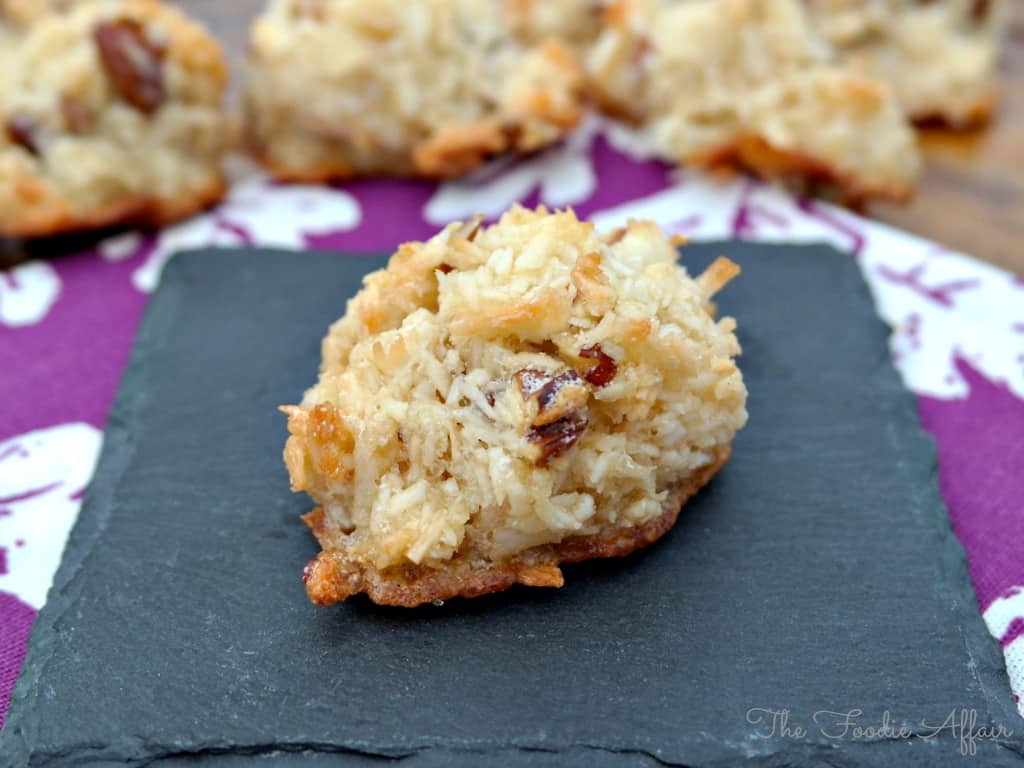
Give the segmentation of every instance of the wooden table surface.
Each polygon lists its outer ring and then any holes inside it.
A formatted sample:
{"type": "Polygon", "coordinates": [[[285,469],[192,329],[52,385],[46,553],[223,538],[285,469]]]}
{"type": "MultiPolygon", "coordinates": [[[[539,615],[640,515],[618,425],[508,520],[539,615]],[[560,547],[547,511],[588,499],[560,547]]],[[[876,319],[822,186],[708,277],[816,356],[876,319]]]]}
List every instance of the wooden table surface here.
{"type": "Polygon", "coordinates": [[[926,158],[926,168],[914,200],[908,205],[875,204],[867,213],[892,224],[1024,275],[1024,1],[1009,0],[1013,16],[1008,44],[1004,52],[1002,79],[1002,99],[994,122],[985,129],[966,134],[933,129],[920,131],[920,142],[926,158]]]}
{"type": "MultiPolygon", "coordinates": [[[[866,213],[886,222],[1024,275],[1024,1],[1010,0],[1014,16],[1003,64],[1002,100],[995,121],[987,128],[965,134],[934,128],[922,131],[919,137],[926,157],[926,168],[914,200],[907,205],[873,204],[866,213]]],[[[203,19],[225,41],[235,75],[241,72],[249,21],[262,5],[264,0],[178,0],[191,13],[203,19]]]]}

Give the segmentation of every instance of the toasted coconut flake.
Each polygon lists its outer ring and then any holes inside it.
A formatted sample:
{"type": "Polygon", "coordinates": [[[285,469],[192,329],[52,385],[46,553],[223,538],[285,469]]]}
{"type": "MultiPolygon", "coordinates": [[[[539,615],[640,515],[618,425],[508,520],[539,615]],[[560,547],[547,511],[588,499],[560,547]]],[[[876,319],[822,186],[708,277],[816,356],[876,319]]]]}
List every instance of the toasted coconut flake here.
{"type": "Polygon", "coordinates": [[[724,288],[727,284],[741,273],[741,268],[735,263],[724,257],[718,257],[696,280],[709,298],[724,288]]]}

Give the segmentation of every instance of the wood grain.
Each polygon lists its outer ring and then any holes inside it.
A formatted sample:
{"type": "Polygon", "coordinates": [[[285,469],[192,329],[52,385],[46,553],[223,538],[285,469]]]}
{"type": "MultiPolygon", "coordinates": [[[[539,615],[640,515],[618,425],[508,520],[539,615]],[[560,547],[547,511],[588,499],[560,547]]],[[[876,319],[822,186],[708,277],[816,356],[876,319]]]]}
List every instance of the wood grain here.
{"type": "Polygon", "coordinates": [[[1002,99],[993,123],[986,128],[966,134],[939,129],[921,130],[920,141],[926,159],[926,168],[914,200],[906,206],[876,204],[868,213],[891,224],[1012,270],[1024,275],[1024,1],[1010,0],[1013,14],[1010,35],[1003,62],[1002,99]]]}

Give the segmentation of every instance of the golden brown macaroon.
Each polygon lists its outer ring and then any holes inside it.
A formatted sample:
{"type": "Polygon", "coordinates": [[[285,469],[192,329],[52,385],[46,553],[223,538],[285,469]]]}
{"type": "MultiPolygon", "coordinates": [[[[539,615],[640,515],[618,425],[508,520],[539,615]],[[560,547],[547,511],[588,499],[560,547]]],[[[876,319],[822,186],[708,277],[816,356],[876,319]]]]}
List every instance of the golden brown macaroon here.
{"type": "Polygon", "coordinates": [[[997,76],[1001,43],[1008,25],[1009,0],[872,0],[805,0],[815,29],[832,45],[841,61],[851,67],[889,83],[909,116],[915,120],[939,119],[955,127],[966,127],[988,120],[998,95],[997,76]]]}
{"type": "Polygon", "coordinates": [[[746,421],[746,391],[734,358],[739,352],[732,318],[714,319],[708,301],[739,269],[723,259],[694,279],[677,263],[676,245],[651,222],[637,222],[603,237],[571,213],[515,208],[490,228],[477,221],[452,224],[427,242],[403,244],[385,269],[371,275],[324,340],[320,378],[298,405],[285,407],[290,434],[284,454],[294,491],[306,491],[320,506],[306,518],[323,550],[304,572],[312,601],[327,605],[361,592],[380,604],[406,605],[499,591],[513,585],[562,586],[561,562],[626,554],[655,540],[672,526],[684,501],[703,486],[728,459],[732,437],[746,421]]]}
{"type": "Polygon", "coordinates": [[[234,125],[221,106],[228,73],[219,46],[204,29],[172,7],[150,0],[78,2],[68,13],[47,12],[27,25],[6,47],[0,79],[0,236],[28,237],[128,223],[164,224],[186,216],[219,200],[226,188],[221,159],[233,142],[234,125]]]}
{"type": "Polygon", "coordinates": [[[527,40],[517,36],[518,22],[513,10],[491,0],[380,0],[371,4],[358,0],[273,0],[252,28],[246,95],[248,140],[255,157],[280,179],[316,181],[371,175],[411,175],[440,178],[462,175],[497,154],[535,151],[563,137],[582,117],[582,74],[571,48],[553,39],[527,40]]]}
{"type": "MultiPolygon", "coordinates": [[[[970,126],[989,117],[998,93],[998,69],[1000,50],[1009,25],[1010,0],[799,0],[809,16],[807,29],[821,58],[890,85],[908,117],[917,121],[939,119],[953,126],[970,126]]],[[[558,37],[584,52],[597,41],[605,24],[614,28],[631,19],[635,25],[643,4],[633,0],[506,0],[522,35],[558,37]]],[[[707,0],[656,0],[662,9],[688,4],[696,5],[707,0]]],[[[693,44],[694,38],[681,34],[675,40],[677,46],[693,44]]],[[[784,1],[778,4],[785,11],[784,1]]]]}
{"type": "Polygon", "coordinates": [[[921,165],[913,133],[893,92],[882,82],[831,63],[829,51],[810,26],[801,4],[795,0],[620,0],[607,8],[605,29],[586,57],[589,76],[605,108],[641,124],[657,153],[669,161],[716,167],[740,166],[764,176],[828,189],[843,200],[854,204],[870,197],[907,198],[921,165]]]}

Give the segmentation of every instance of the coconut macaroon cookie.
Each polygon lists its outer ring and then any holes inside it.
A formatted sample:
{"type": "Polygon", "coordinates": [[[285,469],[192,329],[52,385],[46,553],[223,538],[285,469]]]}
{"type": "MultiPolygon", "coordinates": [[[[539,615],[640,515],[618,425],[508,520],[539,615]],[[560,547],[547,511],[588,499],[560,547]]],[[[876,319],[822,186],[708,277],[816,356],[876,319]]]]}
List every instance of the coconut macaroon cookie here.
{"type": "Polygon", "coordinates": [[[743,166],[763,175],[832,186],[850,203],[874,196],[904,198],[910,193],[920,165],[914,135],[893,92],[881,81],[831,64],[829,48],[812,29],[801,5],[795,0],[623,0],[605,11],[606,27],[586,58],[588,72],[605,106],[643,125],[657,153],[670,161],[713,166],[743,166]]]}
{"type": "Polygon", "coordinates": [[[320,180],[378,174],[447,177],[465,173],[495,154],[534,151],[561,138],[582,116],[582,77],[574,54],[563,42],[517,38],[521,20],[512,8],[491,0],[377,0],[273,0],[252,28],[246,102],[251,150],[266,168],[283,180],[320,180]]]}
{"type": "Polygon", "coordinates": [[[68,13],[47,13],[29,25],[7,48],[0,83],[0,236],[28,237],[126,223],[162,224],[181,218],[220,199],[226,187],[220,160],[234,139],[233,123],[220,106],[228,74],[219,46],[202,27],[171,7],[152,0],[78,2],[68,13]]]}
{"type": "Polygon", "coordinates": [[[1006,30],[1010,4],[1005,0],[875,0],[869,3],[862,0],[805,0],[815,27],[834,47],[845,63],[891,84],[908,114],[915,120],[938,118],[954,126],[965,126],[985,119],[990,115],[997,97],[997,73],[1001,40],[1006,30]]]}
{"type": "Polygon", "coordinates": [[[746,421],[744,382],[734,360],[739,353],[733,318],[715,319],[708,299],[739,271],[723,258],[695,279],[677,264],[676,245],[651,222],[637,222],[603,237],[570,212],[514,209],[489,228],[476,221],[452,224],[427,242],[401,245],[385,269],[372,274],[323,341],[320,378],[298,405],[285,407],[290,434],[284,454],[294,491],[306,491],[320,506],[305,518],[324,550],[306,567],[304,578],[313,603],[330,604],[362,592],[378,603],[409,606],[455,596],[477,596],[517,584],[556,587],[564,583],[558,563],[626,554],[654,541],[672,527],[685,500],[697,491],[727,462],[733,437],[746,421]]]}

